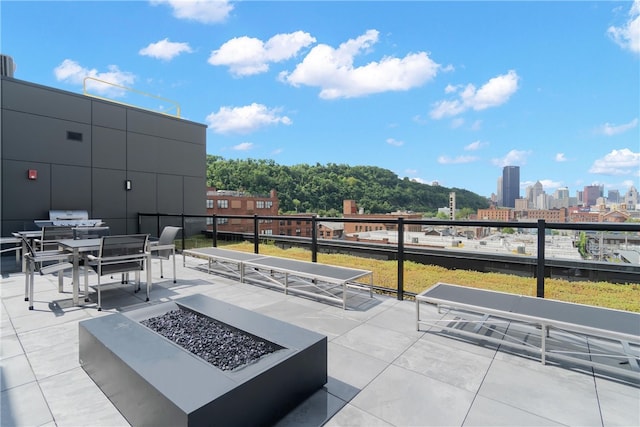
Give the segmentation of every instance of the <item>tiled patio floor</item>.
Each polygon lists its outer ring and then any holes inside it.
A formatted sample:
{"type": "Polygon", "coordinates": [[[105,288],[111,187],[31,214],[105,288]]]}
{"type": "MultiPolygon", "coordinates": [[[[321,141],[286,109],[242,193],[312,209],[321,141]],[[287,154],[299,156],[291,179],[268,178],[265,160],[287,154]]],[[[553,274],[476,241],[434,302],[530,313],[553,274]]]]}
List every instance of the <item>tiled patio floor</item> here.
{"type": "MultiPolygon", "coordinates": [[[[178,283],[159,278],[155,268],[151,303],[146,303],[125,286],[117,286],[103,291],[103,311],[98,313],[93,302],[83,307],[72,307],[68,276],[64,293],[58,293],[56,276],[36,276],[35,311],[29,311],[24,300],[24,276],[20,273],[3,273],[0,281],[1,305],[1,426],[127,426],[127,422],[78,364],[78,321],[198,293],[262,313],[323,334],[328,337],[328,384],[281,421],[280,426],[320,425],[337,426],[531,426],[562,425],[585,426],[640,426],[640,387],[620,379],[606,378],[581,370],[542,364],[535,360],[487,346],[461,341],[425,331],[415,331],[415,302],[379,296],[354,302],[355,309],[343,311],[340,307],[236,281],[178,265],[178,283]]],[[[424,313],[435,318],[441,317],[434,308],[425,307],[424,313]]]]}

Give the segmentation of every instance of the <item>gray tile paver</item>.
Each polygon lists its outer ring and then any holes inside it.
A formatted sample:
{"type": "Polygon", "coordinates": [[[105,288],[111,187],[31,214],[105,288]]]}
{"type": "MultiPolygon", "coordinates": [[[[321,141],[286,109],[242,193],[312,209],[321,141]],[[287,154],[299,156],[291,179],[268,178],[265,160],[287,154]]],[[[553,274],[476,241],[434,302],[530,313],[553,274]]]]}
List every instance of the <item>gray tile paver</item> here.
{"type": "MultiPolygon", "coordinates": [[[[0,281],[2,358],[2,425],[101,426],[129,425],[77,363],[78,321],[199,293],[273,316],[326,335],[328,339],[328,382],[322,391],[281,422],[281,426],[317,423],[324,411],[341,409],[327,422],[326,426],[518,425],[640,426],[640,387],[552,365],[543,365],[536,359],[515,355],[476,340],[459,339],[415,328],[415,303],[379,296],[366,307],[343,311],[339,306],[303,298],[182,267],[177,262],[178,283],[155,276],[151,303],[144,302],[144,292],[134,296],[130,287],[116,287],[103,293],[105,311],[95,310],[95,294],[92,290],[93,302],[83,307],[71,307],[69,278],[65,279],[64,293],[58,293],[56,276],[37,276],[36,310],[30,312],[24,299],[24,276],[19,273],[4,275],[0,281]],[[56,300],[59,306],[49,305],[56,300]]],[[[434,319],[451,316],[426,305],[420,309],[422,316],[434,319]]]]}

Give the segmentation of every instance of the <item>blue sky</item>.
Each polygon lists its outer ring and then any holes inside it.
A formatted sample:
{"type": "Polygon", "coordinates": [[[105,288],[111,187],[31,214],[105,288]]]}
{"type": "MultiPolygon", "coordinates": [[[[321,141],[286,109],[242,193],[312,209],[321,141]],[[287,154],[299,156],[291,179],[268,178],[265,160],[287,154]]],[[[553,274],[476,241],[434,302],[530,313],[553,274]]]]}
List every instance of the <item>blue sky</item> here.
{"type": "MultiPolygon", "coordinates": [[[[16,62],[15,78],[74,92],[83,92],[83,78],[88,76],[178,102],[181,117],[207,125],[207,153],[230,158],[271,159],[283,165],[327,163],[380,166],[421,182],[468,189],[490,197],[505,165],[520,165],[522,190],[539,180],[548,194],[565,185],[573,196],[586,185],[598,184],[625,193],[631,184],[640,189],[640,1],[573,2],[343,1],[200,1],[176,0],[128,1],[1,1],[0,6],[1,32],[0,51],[16,62]]],[[[143,97],[88,80],[88,93],[173,113],[173,104],[143,97]]]]}

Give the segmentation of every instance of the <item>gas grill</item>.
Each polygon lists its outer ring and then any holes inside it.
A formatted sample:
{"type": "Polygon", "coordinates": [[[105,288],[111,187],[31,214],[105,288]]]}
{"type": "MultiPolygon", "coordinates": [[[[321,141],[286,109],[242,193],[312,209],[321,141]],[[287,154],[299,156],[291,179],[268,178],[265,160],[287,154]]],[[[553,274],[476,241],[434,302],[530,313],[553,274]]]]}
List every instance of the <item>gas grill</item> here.
{"type": "Polygon", "coordinates": [[[84,210],[49,210],[49,220],[35,220],[34,223],[41,228],[47,226],[60,226],[83,227],[95,227],[103,224],[102,219],[88,219],[88,211],[84,210]]]}

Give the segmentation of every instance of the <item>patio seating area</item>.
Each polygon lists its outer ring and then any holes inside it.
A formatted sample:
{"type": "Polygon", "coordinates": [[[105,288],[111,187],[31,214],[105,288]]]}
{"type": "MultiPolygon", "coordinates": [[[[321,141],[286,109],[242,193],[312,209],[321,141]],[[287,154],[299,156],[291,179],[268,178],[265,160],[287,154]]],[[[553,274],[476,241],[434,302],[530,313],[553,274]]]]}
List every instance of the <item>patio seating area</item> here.
{"type": "MultiPolygon", "coordinates": [[[[80,366],[78,323],[83,320],[167,302],[190,295],[201,294],[326,335],[328,339],[328,382],[323,388],[282,419],[277,426],[446,426],[530,425],[630,426],[640,425],[640,383],[566,362],[541,364],[539,358],[478,338],[448,335],[432,326],[416,331],[416,306],[413,300],[399,301],[392,297],[376,295],[364,305],[346,307],[298,295],[294,296],[260,285],[244,283],[235,278],[211,274],[189,265],[176,264],[177,283],[170,277],[160,278],[159,259],[153,260],[153,285],[148,303],[144,293],[133,293],[129,284],[104,284],[102,290],[102,311],[96,311],[97,294],[91,290],[91,301],[82,306],[73,306],[70,271],[64,271],[64,292],[59,292],[57,275],[35,275],[34,310],[30,311],[24,299],[24,277],[12,251],[1,257],[2,276],[0,280],[1,360],[1,426],[125,426],[130,425],[80,366]]],[[[423,304],[420,311],[421,319],[441,320],[452,314],[438,312],[435,306],[423,304]]],[[[96,274],[89,274],[89,284],[97,284],[96,274]]],[[[522,335],[522,324],[513,333],[522,335]]],[[[504,332],[510,333],[508,323],[504,332]]]]}

